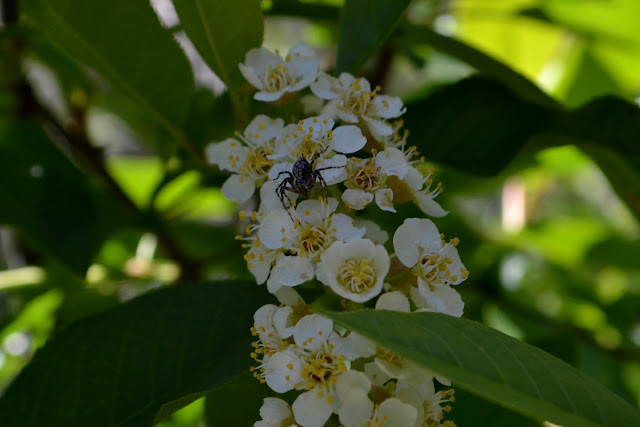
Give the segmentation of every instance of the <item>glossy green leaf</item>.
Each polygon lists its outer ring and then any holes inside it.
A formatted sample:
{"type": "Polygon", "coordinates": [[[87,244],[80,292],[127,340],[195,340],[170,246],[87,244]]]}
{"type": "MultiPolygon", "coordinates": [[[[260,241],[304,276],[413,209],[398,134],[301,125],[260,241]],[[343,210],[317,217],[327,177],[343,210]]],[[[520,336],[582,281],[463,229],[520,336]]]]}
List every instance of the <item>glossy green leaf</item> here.
{"type": "Polygon", "coordinates": [[[403,117],[411,134],[411,142],[418,145],[419,151],[429,159],[470,173],[482,175],[492,175],[504,169],[520,150],[527,140],[537,133],[552,117],[550,111],[524,101],[502,84],[494,80],[482,78],[471,78],[441,89],[425,100],[407,106],[407,111],[403,117]]]}
{"type": "Polygon", "coordinates": [[[122,222],[123,214],[110,195],[90,183],[70,161],[51,144],[41,124],[33,120],[13,120],[0,122],[0,182],[0,200],[6,201],[0,211],[0,223],[16,227],[27,240],[43,254],[54,257],[83,275],[106,235],[122,222]]]}
{"type": "Polygon", "coordinates": [[[239,70],[238,64],[244,61],[245,54],[249,49],[261,46],[263,35],[263,18],[260,5],[258,0],[219,0],[215,1],[199,0],[174,0],[174,5],[178,14],[184,30],[202,57],[209,66],[222,80],[233,93],[246,83],[239,70]]]}
{"type": "Polygon", "coordinates": [[[346,0],[342,12],[340,20],[340,27],[337,51],[336,74],[346,71],[353,73],[357,71],[375,51],[381,48],[401,18],[409,4],[411,0],[396,0],[392,1],[378,0],[346,0]]]}
{"type": "Polygon", "coordinates": [[[437,313],[405,313],[365,310],[357,312],[331,312],[323,313],[339,324],[358,332],[406,358],[452,380],[454,387],[459,387],[537,420],[570,426],[619,425],[640,425],[640,411],[601,385],[569,365],[538,349],[478,323],[437,313]]]}
{"type": "Polygon", "coordinates": [[[503,63],[475,48],[463,42],[451,37],[444,36],[426,27],[414,26],[406,26],[396,41],[399,47],[409,44],[426,44],[439,51],[466,63],[482,74],[496,79],[505,84],[516,93],[529,101],[552,108],[558,108],[559,104],[533,82],[503,63]]]}
{"type": "Polygon", "coordinates": [[[104,313],[76,322],[45,345],[12,384],[0,401],[0,418],[5,426],[32,425],[63,426],[112,425],[151,425],[157,412],[166,405],[177,410],[177,402],[189,403],[188,396],[199,395],[224,383],[248,368],[252,361],[249,355],[252,337],[249,331],[255,310],[269,299],[267,292],[253,283],[197,283],[170,287],[140,297],[104,313]]]}
{"type": "Polygon", "coordinates": [[[282,398],[282,395],[277,395],[265,384],[261,383],[248,371],[242,373],[227,383],[213,390],[206,395],[205,407],[205,417],[209,426],[251,426],[255,422],[261,419],[259,411],[263,403],[263,399],[267,397],[277,397],[282,398]]]}
{"type": "Polygon", "coordinates": [[[491,79],[473,77],[441,89],[425,100],[407,106],[407,112],[404,117],[412,136],[412,140],[423,154],[432,160],[479,175],[491,175],[503,170],[530,139],[538,137],[529,148],[538,149],[553,145],[592,143],[631,158],[640,158],[640,107],[616,97],[599,98],[573,111],[550,109],[527,102],[515,94],[503,84],[491,79]]]}
{"type": "Polygon", "coordinates": [[[95,69],[103,76],[138,103],[156,120],[171,129],[182,123],[186,115],[194,84],[190,67],[185,56],[169,32],[162,28],[149,2],[118,0],[106,2],[89,2],[81,0],[24,0],[19,3],[27,17],[49,38],[76,59],[95,69]]]}

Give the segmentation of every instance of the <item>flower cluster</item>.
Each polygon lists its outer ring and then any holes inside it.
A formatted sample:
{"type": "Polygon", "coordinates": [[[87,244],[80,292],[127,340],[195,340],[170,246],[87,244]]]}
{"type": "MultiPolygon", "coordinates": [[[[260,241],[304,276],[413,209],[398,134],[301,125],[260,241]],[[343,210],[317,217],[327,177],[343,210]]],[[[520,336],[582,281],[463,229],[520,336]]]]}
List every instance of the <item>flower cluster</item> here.
{"type": "Polygon", "coordinates": [[[441,183],[433,184],[434,169],[426,169],[416,147],[407,146],[408,133],[399,118],[406,111],[400,98],[381,94],[379,86],[373,89],[368,81],[343,72],[337,79],[319,70],[319,61],[308,46],[296,45],[284,58],[263,48],[250,50],[239,70],[256,90],[254,99],[287,107],[287,120],[302,102],[302,93],[310,90],[321,113],[286,124],[283,119],[257,115],[237,137],[211,144],[206,150],[210,162],[232,173],[221,189],[225,197],[244,204],[259,190],[260,204],[253,212],[239,212],[244,229],[237,238],[243,242],[248,269],[282,304],[262,306],[255,314],[252,333],[256,338],[251,356],[256,362],[254,376],[278,394],[294,390],[298,393],[291,405],[278,398],[265,398],[256,426],[322,426],[332,417],[343,426],[455,426],[444,418],[454,400],[452,389],[440,390],[451,382],[355,333],[335,326],[332,321],[313,312],[294,287],[318,288],[340,299],[346,309],[369,307],[381,310],[438,312],[462,317],[464,304],[455,288],[469,275],[457,252],[458,238],[446,241],[432,220],[425,218],[408,218],[394,231],[392,239],[377,223],[357,216],[365,208],[395,213],[397,205],[413,201],[424,214],[437,218],[448,214],[435,199],[442,191],[441,183]]]}

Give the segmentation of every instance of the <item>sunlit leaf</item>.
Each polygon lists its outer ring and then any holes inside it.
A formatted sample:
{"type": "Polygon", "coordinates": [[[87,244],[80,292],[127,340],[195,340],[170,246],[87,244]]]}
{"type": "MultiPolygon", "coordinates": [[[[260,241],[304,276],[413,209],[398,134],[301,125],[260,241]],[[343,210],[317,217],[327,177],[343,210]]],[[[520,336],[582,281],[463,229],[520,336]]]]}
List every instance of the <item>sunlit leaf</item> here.
{"type": "Polygon", "coordinates": [[[516,93],[529,101],[553,108],[558,106],[557,102],[534,83],[512,68],[477,49],[455,38],[444,36],[426,27],[412,26],[407,26],[397,40],[400,46],[407,43],[419,44],[424,43],[439,51],[466,63],[476,69],[481,74],[495,78],[505,84],[516,93]]]}
{"type": "Polygon", "coordinates": [[[358,312],[331,312],[323,313],[339,324],[356,331],[385,347],[418,364],[452,380],[453,385],[470,391],[491,401],[540,421],[549,421],[555,424],[577,426],[612,425],[637,425],[640,421],[640,411],[601,385],[569,365],[536,348],[475,322],[438,313],[405,313],[365,310],[358,312]]]}
{"type": "Polygon", "coordinates": [[[357,71],[375,51],[381,48],[399,21],[409,4],[411,0],[397,0],[393,1],[375,0],[346,0],[341,14],[336,67],[336,74],[346,71],[352,73],[357,71]]]}
{"type": "Polygon", "coordinates": [[[252,283],[197,283],[186,285],[178,285],[145,295],[106,312],[73,324],[43,347],[10,387],[0,401],[0,417],[5,425],[47,425],[86,426],[98,423],[106,425],[150,425],[159,409],[168,403],[180,400],[186,404],[185,397],[203,393],[224,383],[249,367],[252,336],[249,331],[255,310],[268,299],[266,291],[252,283]]]}

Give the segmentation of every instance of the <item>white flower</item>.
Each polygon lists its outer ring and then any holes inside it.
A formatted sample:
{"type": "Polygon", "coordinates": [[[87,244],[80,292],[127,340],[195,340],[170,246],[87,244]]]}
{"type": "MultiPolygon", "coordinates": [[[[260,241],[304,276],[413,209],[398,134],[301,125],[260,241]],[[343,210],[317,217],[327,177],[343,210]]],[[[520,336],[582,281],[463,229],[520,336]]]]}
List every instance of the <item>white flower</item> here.
{"type": "Polygon", "coordinates": [[[275,146],[275,152],[269,157],[279,163],[270,171],[270,179],[284,179],[285,175],[280,173],[284,171],[291,171],[295,162],[302,158],[311,163],[314,169],[325,169],[321,174],[326,184],[330,185],[343,181],[346,176],[343,169],[347,161],[345,156],[337,153],[348,154],[353,153],[363,148],[366,143],[366,139],[357,126],[350,125],[342,126],[333,129],[335,123],[331,118],[323,115],[305,119],[296,124],[287,125],[282,131],[275,146]]]}
{"type": "Polygon", "coordinates": [[[293,402],[292,409],[297,423],[304,426],[323,426],[333,412],[337,411],[336,390],[345,388],[339,383],[343,381],[352,382],[351,376],[340,379],[342,375],[348,371],[345,361],[347,360],[342,350],[342,339],[333,329],[333,321],[318,315],[314,314],[303,317],[295,326],[293,337],[295,344],[284,351],[274,354],[269,360],[265,367],[265,381],[275,391],[280,393],[295,389],[305,391],[293,402]]]}
{"type": "Polygon", "coordinates": [[[461,317],[463,314],[464,304],[459,293],[450,286],[438,287],[434,287],[427,285],[418,285],[418,287],[411,287],[410,291],[412,299],[419,309],[415,311],[426,311],[443,313],[456,317],[461,317]]]}
{"type": "Polygon", "coordinates": [[[317,278],[340,296],[356,302],[364,302],[378,295],[382,289],[385,277],[389,270],[390,262],[389,257],[383,246],[376,245],[368,239],[354,238],[345,243],[338,241],[334,242],[322,255],[321,260],[317,266],[317,278]]]}
{"type": "Polygon", "coordinates": [[[401,179],[407,174],[409,167],[403,153],[396,148],[389,148],[379,153],[374,152],[372,157],[365,159],[350,157],[345,168],[348,175],[345,185],[349,188],[343,193],[342,198],[346,205],[354,209],[359,210],[365,207],[375,199],[376,203],[382,210],[396,212],[393,203],[393,190],[385,187],[383,183],[388,176],[395,176],[401,179]]]}
{"type": "Polygon", "coordinates": [[[379,310],[386,310],[402,312],[410,312],[410,305],[409,301],[404,294],[398,291],[394,291],[392,292],[387,292],[380,296],[376,302],[375,308],[379,310]]]}
{"type": "Polygon", "coordinates": [[[253,375],[262,382],[264,382],[265,374],[265,366],[271,357],[287,349],[290,343],[287,339],[293,334],[294,329],[290,319],[292,312],[292,308],[287,306],[283,307],[278,307],[271,304],[267,304],[258,309],[254,315],[254,325],[251,329],[252,336],[258,336],[258,340],[252,343],[253,351],[250,356],[259,363],[258,367],[251,368],[253,375]]]}
{"type": "Polygon", "coordinates": [[[247,52],[244,63],[239,64],[240,71],[250,84],[259,90],[254,96],[255,100],[270,102],[280,99],[285,93],[298,91],[309,85],[317,77],[320,61],[314,57],[312,50],[301,42],[291,49],[284,59],[279,55],[262,48],[254,48],[247,52]]]}
{"type": "Polygon", "coordinates": [[[433,222],[428,219],[408,218],[396,231],[393,239],[394,249],[399,260],[406,266],[412,268],[412,273],[417,277],[418,283],[435,287],[443,287],[449,285],[457,285],[466,279],[469,273],[461,262],[456,247],[460,240],[454,238],[446,244],[433,222]]]}
{"type": "Polygon", "coordinates": [[[398,381],[395,391],[396,397],[410,404],[418,410],[414,427],[433,426],[438,426],[442,425],[447,426],[456,425],[449,421],[443,421],[444,413],[450,412],[452,408],[448,405],[442,407],[441,404],[454,401],[454,389],[436,392],[434,388],[433,381],[426,381],[421,384],[410,384],[404,381],[398,381]]]}
{"type": "Polygon", "coordinates": [[[291,409],[287,402],[277,398],[265,398],[262,406],[260,409],[260,415],[263,420],[255,422],[253,427],[295,427],[296,425],[291,409]]]}
{"type": "Polygon", "coordinates": [[[268,249],[281,251],[276,257],[275,264],[267,281],[267,285],[270,292],[275,292],[282,286],[296,286],[315,277],[315,263],[319,261],[322,254],[333,242],[338,241],[346,242],[357,237],[361,237],[365,232],[365,228],[354,228],[352,219],[345,215],[333,213],[337,206],[337,200],[333,199],[327,201],[313,200],[306,200],[298,204],[292,214],[293,222],[285,210],[275,210],[266,215],[259,226],[258,235],[260,240],[268,249]]]}
{"type": "Polygon", "coordinates": [[[242,142],[230,137],[222,142],[210,144],[206,149],[206,154],[210,163],[218,165],[223,170],[234,172],[223,185],[221,189],[224,196],[230,200],[237,202],[244,202],[252,196],[256,187],[261,184],[268,178],[268,173],[275,162],[268,157],[274,152],[274,142],[285,124],[282,119],[272,119],[264,115],[257,115],[247,127],[241,136],[238,132],[236,135],[242,142]]]}
{"type": "Polygon", "coordinates": [[[324,107],[329,115],[335,115],[345,122],[352,123],[365,122],[374,136],[387,136],[393,134],[393,128],[384,120],[398,117],[405,112],[401,98],[378,94],[379,88],[372,91],[369,82],[363,78],[356,78],[348,73],[342,73],[339,78],[335,78],[321,71],[316,81],[311,83],[310,87],[314,94],[320,98],[331,101],[324,107]]]}

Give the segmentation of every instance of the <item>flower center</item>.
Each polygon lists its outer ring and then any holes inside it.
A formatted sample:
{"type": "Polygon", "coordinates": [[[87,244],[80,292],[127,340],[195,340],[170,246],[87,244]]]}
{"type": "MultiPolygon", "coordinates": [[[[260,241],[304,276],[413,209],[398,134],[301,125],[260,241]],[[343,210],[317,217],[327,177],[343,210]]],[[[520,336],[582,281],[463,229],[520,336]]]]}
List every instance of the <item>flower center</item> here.
{"type": "Polygon", "coordinates": [[[369,259],[347,259],[339,271],[338,281],[343,287],[354,293],[361,293],[366,291],[374,285],[376,281],[376,273],[369,259]]]}
{"type": "Polygon", "coordinates": [[[302,369],[302,378],[306,378],[305,387],[308,390],[318,386],[326,386],[330,388],[334,385],[336,374],[337,374],[347,371],[343,356],[336,357],[332,355],[319,352],[313,357],[309,359],[302,369]]]}
{"type": "Polygon", "coordinates": [[[255,178],[259,178],[267,176],[269,171],[275,162],[267,157],[272,151],[265,147],[257,147],[254,149],[249,151],[246,161],[242,168],[242,173],[255,178]]]}
{"type": "Polygon", "coordinates": [[[455,281],[457,277],[451,275],[449,267],[453,262],[449,257],[442,256],[438,253],[430,253],[422,255],[418,263],[413,267],[412,272],[415,275],[422,278],[427,283],[436,287],[444,286],[448,283],[455,281]]]}
{"type": "Polygon", "coordinates": [[[269,91],[275,92],[283,89],[290,85],[292,79],[289,74],[286,66],[282,64],[278,63],[275,67],[270,66],[266,77],[266,86],[269,91]]]}
{"type": "Polygon", "coordinates": [[[313,225],[305,228],[300,231],[300,246],[297,254],[305,253],[312,258],[321,252],[327,243],[328,237],[328,233],[321,227],[317,225],[313,225]]]}
{"type": "Polygon", "coordinates": [[[365,160],[357,158],[350,158],[346,166],[346,170],[349,176],[349,184],[365,191],[373,192],[379,188],[385,176],[380,173],[380,167],[376,165],[375,158],[373,157],[365,160]]]}

